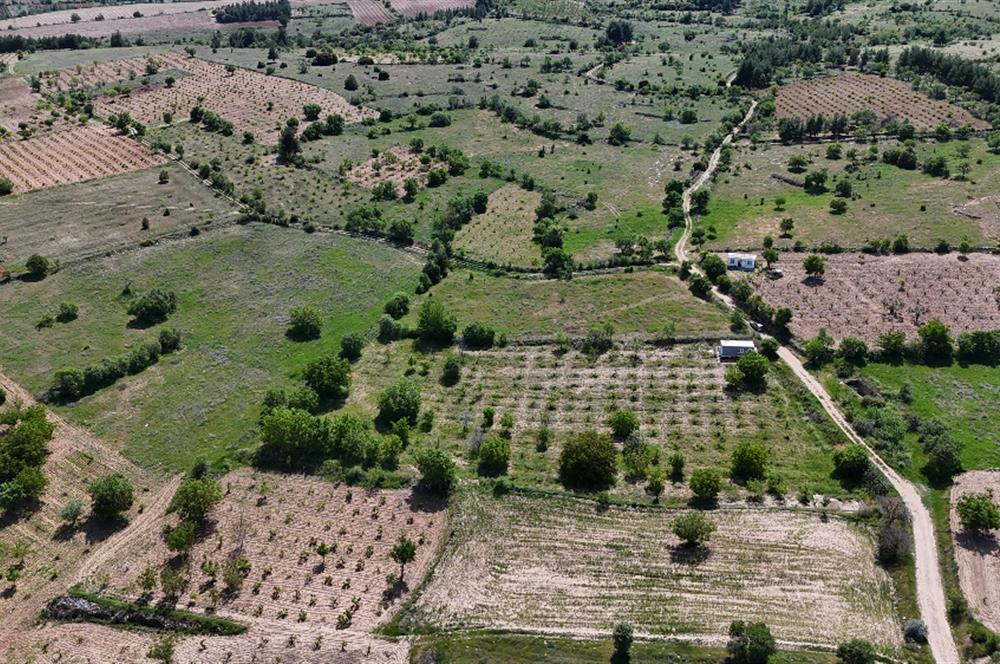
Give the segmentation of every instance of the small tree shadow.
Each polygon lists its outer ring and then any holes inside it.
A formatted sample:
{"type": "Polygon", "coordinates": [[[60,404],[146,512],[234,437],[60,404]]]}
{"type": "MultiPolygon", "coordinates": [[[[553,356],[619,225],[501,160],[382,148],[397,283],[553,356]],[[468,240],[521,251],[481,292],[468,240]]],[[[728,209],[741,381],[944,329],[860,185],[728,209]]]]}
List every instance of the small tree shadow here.
{"type": "Polygon", "coordinates": [[[824,277],[820,276],[808,276],[803,279],[801,283],[806,286],[812,288],[818,287],[823,285],[825,281],[824,277]]]}
{"type": "Polygon", "coordinates": [[[955,536],[956,543],[964,549],[975,553],[981,556],[994,555],[998,554],[998,545],[996,537],[993,533],[978,533],[964,530],[955,536]]]}
{"type": "Polygon", "coordinates": [[[128,520],[120,516],[109,518],[103,518],[92,515],[80,524],[79,528],[84,534],[88,545],[98,544],[128,525],[128,520]]]}
{"type": "Polygon", "coordinates": [[[711,551],[708,547],[702,546],[692,546],[682,545],[671,548],[670,554],[671,562],[675,564],[693,566],[701,564],[708,560],[711,555],[711,551]]]}

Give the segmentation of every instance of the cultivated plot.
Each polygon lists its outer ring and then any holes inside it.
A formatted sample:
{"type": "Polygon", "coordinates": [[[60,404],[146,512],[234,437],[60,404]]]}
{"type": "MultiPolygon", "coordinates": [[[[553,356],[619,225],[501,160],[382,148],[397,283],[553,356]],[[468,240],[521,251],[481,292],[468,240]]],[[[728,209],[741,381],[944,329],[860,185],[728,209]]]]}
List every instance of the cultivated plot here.
{"type": "Polygon", "coordinates": [[[392,8],[400,14],[409,18],[417,17],[421,15],[432,16],[437,12],[471,8],[475,5],[475,0],[391,0],[392,8]]]}
{"type": "Polygon", "coordinates": [[[487,212],[476,216],[456,234],[453,246],[462,254],[501,265],[540,266],[542,259],[540,247],[532,241],[535,210],[541,201],[541,194],[536,191],[528,191],[515,184],[509,184],[490,194],[487,212]]]}
{"type": "Polygon", "coordinates": [[[951,328],[953,335],[972,330],[1000,329],[1000,294],[996,291],[1000,278],[1000,257],[983,253],[964,255],[956,253],[941,255],[924,252],[893,256],[876,256],[861,254],[842,254],[827,256],[824,276],[820,279],[807,279],[803,265],[804,254],[786,254],[780,264],[785,275],[775,280],[758,273],[752,280],[759,293],[770,305],[791,307],[794,313],[791,328],[796,335],[809,339],[824,327],[833,337],[856,336],[873,342],[882,332],[901,330],[912,336],[920,325],[936,317],[951,328]]]}
{"type": "Polygon", "coordinates": [[[0,142],[0,176],[8,179],[14,184],[13,191],[19,193],[139,170],[164,163],[164,158],[126,136],[118,135],[106,126],[92,123],[46,134],[24,140],[0,142]]]}
{"type": "Polygon", "coordinates": [[[377,0],[346,0],[356,21],[363,26],[371,26],[395,20],[395,16],[385,8],[383,4],[377,0]]]}
{"type": "Polygon", "coordinates": [[[454,629],[474,628],[533,631],[582,636],[608,634],[616,622],[628,619],[642,635],[702,634],[723,637],[732,619],[765,621],[778,639],[832,645],[853,638],[867,638],[888,654],[897,652],[903,639],[894,613],[891,583],[886,573],[876,566],[871,538],[840,519],[823,520],[816,514],[778,510],[718,510],[708,515],[719,527],[703,555],[680,549],[668,526],[676,512],[622,508],[596,509],[592,503],[509,496],[497,502],[468,491],[452,507],[449,524],[453,534],[409,620],[454,629]]]}
{"type": "Polygon", "coordinates": [[[951,490],[950,526],[961,589],[971,606],[973,616],[984,625],[995,632],[1000,632],[1000,558],[997,554],[997,540],[1000,530],[980,534],[964,531],[954,507],[960,497],[968,493],[992,491],[994,496],[1000,497],[1000,473],[993,471],[974,471],[957,476],[951,490]]]}

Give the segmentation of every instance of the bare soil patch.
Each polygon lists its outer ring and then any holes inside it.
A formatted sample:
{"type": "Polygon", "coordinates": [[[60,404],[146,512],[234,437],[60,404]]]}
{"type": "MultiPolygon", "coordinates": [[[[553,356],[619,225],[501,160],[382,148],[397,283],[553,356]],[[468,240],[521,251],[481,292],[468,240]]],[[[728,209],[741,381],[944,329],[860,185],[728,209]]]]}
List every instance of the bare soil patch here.
{"type": "MultiPolygon", "coordinates": [[[[218,114],[235,125],[239,131],[249,130],[254,133],[258,142],[270,143],[276,141],[281,128],[289,117],[303,118],[303,105],[316,104],[321,107],[321,119],[332,113],[342,115],[349,124],[377,115],[375,111],[351,105],[342,97],[327,90],[282,77],[271,76],[238,67],[231,75],[223,65],[173,54],[154,56],[161,68],[176,69],[189,74],[180,78],[169,88],[159,85],[140,88],[124,96],[104,97],[96,101],[95,107],[100,115],[128,112],[132,117],[146,123],[161,123],[164,112],[170,112],[179,120],[186,119],[191,108],[201,102],[202,107],[218,114]]],[[[143,57],[121,65],[125,72],[139,64],[146,66],[143,57]]],[[[98,66],[96,75],[103,78],[116,62],[98,66]]],[[[89,76],[86,71],[74,73],[78,76],[89,76]]]]}
{"type": "Polygon", "coordinates": [[[1000,195],[988,195],[953,208],[954,213],[977,221],[979,225],[984,238],[991,242],[995,242],[1000,239],[1000,195]]]}
{"type": "Polygon", "coordinates": [[[1000,296],[996,290],[1000,282],[1000,256],[978,253],[970,255],[917,253],[894,256],[875,256],[860,254],[827,255],[825,276],[819,281],[808,281],[802,264],[803,254],[785,253],[780,264],[785,276],[772,280],[758,274],[751,279],[761,296],[772,306],[790,306],[794,313],[791,328],[796,335],[808,338],[824,328],[837,339],[850,335],[873,341],[883,332],[901,330],[912,336],[920,325],[933,318],[938,318],[950,327],[954,335],[967,331],[1000,328],[1000,296]]]}
{"type": "MultiPolygon", "coordinates": [[[[118,31],[123,35],[146,34],[160,32],[182,32],[196,30],[208,31],[213,30],[227,31],[243,27],[266,28],[276,28],[279,23],[272,21],[245,23],[217,23],[209,11],[189,11],[182,13],[123,18],[115,20],[95,20],[28,27],[4,33],[29,38],[55,37],[71,34],[94,38],[107,37],[118,31]]],[[[155,7],[168,7],[172,5],[164,4],[155,7]]],[[[188,3],[176,3],[182,5],[188,3]]]]}
{"type": "Polygon", "coordinates": [[[680,548],[668,525],[677,512],[613,507],[602,511],[590,502],[509,496],[498,501],[470,491],[452,504],[451,528],[453,535],[408,621],[458,629],[481,628],[578,635],[607,635],[617,621],[630,620],[641,636],[724,635],[732,619],[765,620],[779,640],[833,645],[850,638],[867,638],[887,653],[897,652],[903,641],[893,608],[891,580],[875,563],[871,536],[843,520],[785,510],[719,509],[708,514],[718,527],[705,552],[694,552],[680,548]]]}
{"type": "Polygon", "coordinates": [[[978,129],[989,129],[989,124],[976,118],[964,109],[944,101],[934,100],[914,90],[903,81],[866,74],[851,73],[836,76],[816,78],[796,82],[781,87],[776,98],[777,116],[805,119],[813,115],[822,114],[829,118],[838,114],[849,115],[860,110],[870,110],[883,119],[908,120],[915,128],[923,130],[932,129],[942,122],[954,128],[966,124],[978,129]]]}
{"type": "Polygon", "coordinates": [[[476,217],[456,233],[454,244],[456,249],[473,257],[503,265],[507,264],[533,266],[539,266],[542,260],[540,248],[532,241],[536,208],[542,199],[538,191],[527,191],[515,184],[509,184],[490,194],[487,212],[476,217]]]}
{"type": "Polygon", "coordinates": [[[165,162],[164,158],[127,137],[115,134],[109,127],[92,123],[22,140],[8,140],[0,143],[0,176],[8,178],[14,183],[14,193],[18,193],[148,168],[165,162]]]}
{"type": "Polygon", "coordinates": [[[954,545],[955,558],[958,568],[961,588],[973,611],[974,617],[994,632],[1000,632],[1000,548],[998,541],[1000,530],[994,531],[988,535],[973,535],[963,530],[954,507],[960,497],[967,493],[991,490],[1000,500],[1000,471],[972,471],[956,478],[951,490],[951,501],[950,524],[954,545]]]}

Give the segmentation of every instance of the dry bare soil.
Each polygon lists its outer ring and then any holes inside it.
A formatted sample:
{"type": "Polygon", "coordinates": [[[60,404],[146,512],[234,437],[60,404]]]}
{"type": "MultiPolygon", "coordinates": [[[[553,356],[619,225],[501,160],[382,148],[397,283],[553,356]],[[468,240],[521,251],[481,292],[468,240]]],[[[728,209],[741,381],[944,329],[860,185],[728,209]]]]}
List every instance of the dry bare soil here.
{"type": "Polygon", "coordinates": [[[819,114],[829,117],[839,114],[848,115],[861,110],[870,110],[880,118],[892,118],[899,121],[907,120],[916,128],[922,130],[932,129],[942,123],[954,127],[967,124],[977,129],[989,128],[989,124],[972,116],[968,111],[944,101],[934,100],[913,90],[906,82],[867,74],[846,74],[800,81],[781,87],[776,98],[776,110],[778,118],[793,117],[804,119],[819,114]]]}
{"type": "Polygon", "coordinates": [[[452,537],[412,613],[403,621],[455,629],[486,628],[581,636],[605,636],[617,621],[630,620],[639,634],[658,638],[681,634],[723,637],[731,619],[766,620],[778,640],[830,645],[853,637],[869,639],[884,652],[895,652],[901,644],[901,633],[893,609],[891,580],[875,563],[871,538],[845,521],[804,512],[757,509],[716,510],[708,515],[719,526],[704,553],[682,549],[668,527],[676,511],[611,507],[603,511],[590,502],[510,496],[496,501],[474,492],[464,492],[451,508],[452,537]]]}
{"type": "Polygon", "coordinates": [[[346,179],[366,189],[372,189],[376,185],[383,182],[390,182],[394,184],[398,196],[402,197],[404,193],[404,183],[411,178],[417,180],[422,187],[427,185],[427,172],[441,166],[443,162],[430,160],[427,164],[422,163],[420,155],[413,152],[409,149],[398,146],[385,151],[363,163],[353,167],[345,175],[346,179]]]}
{"type": "Polygon", "coordinates": [[[964,532],[954,508],[959,498],[966,493],[992,490],[995,496],[1000,497],[1000,473],[993,471],[972,471],[957,477],[951,489],[952,509],[950,513],[950,523],[952,536],[955,543],[954,550],[961,588],[971,607],[974,617],[994,632],[1000,632],[1000,549],[997,542],[1000,531],[994,531],[987,535],[976,535],[964,532]]]}
{"type": "MultiPolygon", "coordinates": [[[[412,587],[426,574],[447,526],[443,503],[412,490],[376,491],[338,486],[317,478],[261,473],[242,468],[220,479],[226,496],[209,517],[209,525],[185,561],[172,556],[159,536],[131,541],[131,546],[88,570],[83,587],[135,600],[142,594],[135,581],[147,565],[159,570],[165,563],[186,571],[188,583],[178,607],[189,610],[213,612],[249,625],[248,633],[235,637],[217,638],[190,637],[178,643],[178,661],[211,662],[293,661],[298,662],[360,661],[401,662],[406,658],[406,646],[372,637],[371,629],[387,619],[409,592],[386,596],[386,575],[400,571],[387,553],[403,533],[418,543],[416,560],[407,566],[405,578],[412,587]],[[222,582],[205,573],[205,560],[221,564],[230,557],[246,557],[252,568],[241,589],[231,596],[222,591],[222,582]],[[338,628],[338,616],[356,606],[348,627],[338,628]],[[314,550],[320,541],[336,549],[323,558],[314,550]],[[213,587],[222,597],[213,599],[213,587]]],[[[116,653],[116,661],[141,661],[155,639],[154,635],[109,630],[104,627],[48,624],[31,633],[36,654],[44,649],[48,662],[70,655],[104,661],[109,648],[116,653]]],[[[159,514],[156,531],[176,523],[176,517],[159,514]]],[[[163,598],[156,592],[146,598],[154,603],[163,598]]]]}
{"type": "Polygon", "coordinates": [[[949,254],[912,253],[898,256],[875,256],[860,254],[827,255],[825,274],[821,280],[807,280],[802,263],[805,254],[784,254],[780,264],[785,276],[774,281],[758,273],[752,280],[761,296],[772,306],[790,306],[794,313],[791,328],[796,335],[809,339],[824,327],[835,339],[850,335],[873,341],[883,332],[901,330],[912,336],[920,325],[935,317],[950,327],[954,335],[967,331],[1000,328],[1000,257],[989,254],[949,254]]]}

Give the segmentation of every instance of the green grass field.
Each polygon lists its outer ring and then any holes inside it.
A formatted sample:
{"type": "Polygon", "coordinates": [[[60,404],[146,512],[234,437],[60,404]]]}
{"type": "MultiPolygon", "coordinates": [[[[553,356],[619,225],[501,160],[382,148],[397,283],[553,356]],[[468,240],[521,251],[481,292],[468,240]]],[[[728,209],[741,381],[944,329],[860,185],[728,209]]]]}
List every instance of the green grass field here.
{"type": "Polygon", "coordinates": [[[127,283],[139,294],[155,286],[178,293],[178,311],[162,326],[180,329],[184,336],[184,349],[143,372],[57,411],[121,447],[127,456],[147,468],[174,471],[186,469],[198,455],[214,459],[233,448],[252,444],[260,397],[267,388],[286,386],[310,359],[338,351],[340,337],[349,332],[368,332],[380,314],[383,303],[394,291],[413,289],[420,266],[417,258],[383,245],[326,234],[308,235],[263,224],[230,228],[68,268],[37,283],[16,282],[0,288],[0,306],[4,311],[5,333],[0,339],[3,371],[38,395],[50,386],[55,369],[89,365],[155,336],[159,329],[139,330],[127,328],[126,299],[120,294],[127,283]],[[289,309],[302,304],[317,305],[325,318],[322,339],[297,344],[284,337],[289,309]],[[36,331],[34,323],[61,301],[76,302],[80,308],[79,320],[36,331]]]}

